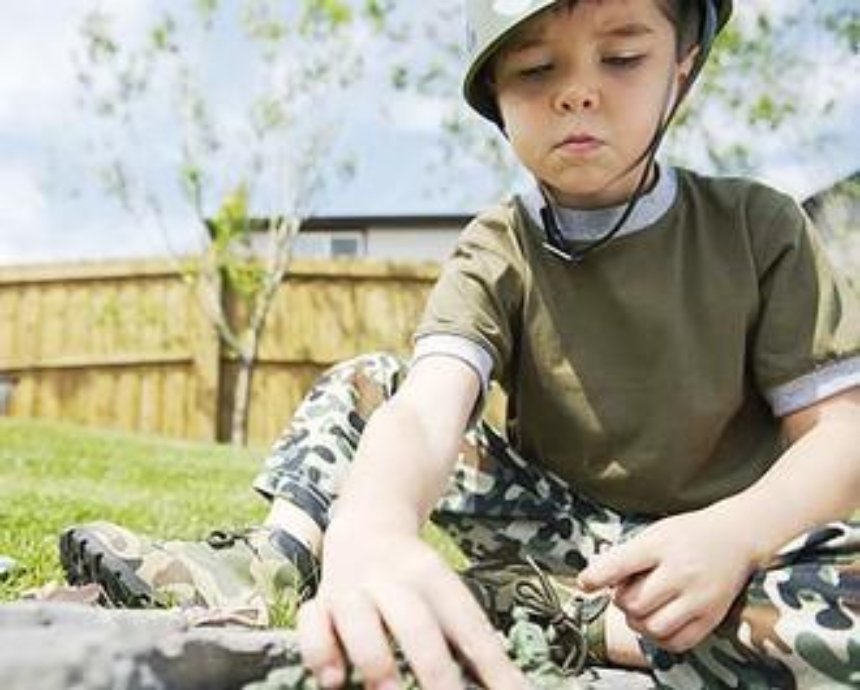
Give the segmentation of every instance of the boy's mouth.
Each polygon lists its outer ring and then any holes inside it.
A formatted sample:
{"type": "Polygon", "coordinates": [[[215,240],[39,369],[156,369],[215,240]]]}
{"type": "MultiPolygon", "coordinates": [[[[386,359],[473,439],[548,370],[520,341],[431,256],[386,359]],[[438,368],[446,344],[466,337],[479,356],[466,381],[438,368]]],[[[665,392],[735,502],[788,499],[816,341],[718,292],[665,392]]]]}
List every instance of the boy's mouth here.
{"type": "Polygon", "coordinates": [[[573,153],[586,153],[596,149],[603,145],[603,141],[587,133],[576,133],[568,136],[559,143],[557,147],[565,151],[573,153]]]}

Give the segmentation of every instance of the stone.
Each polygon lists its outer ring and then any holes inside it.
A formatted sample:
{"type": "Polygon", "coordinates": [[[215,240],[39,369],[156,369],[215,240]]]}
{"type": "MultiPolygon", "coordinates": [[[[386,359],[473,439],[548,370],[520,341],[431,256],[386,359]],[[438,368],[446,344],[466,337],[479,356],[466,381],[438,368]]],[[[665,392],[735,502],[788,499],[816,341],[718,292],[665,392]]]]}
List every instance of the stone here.
{"type": "MultiPolygon", "coordinates": [[[[301,668],[295,636],[292,631],[251,629],[236,624],[229,615],[210,610],[136,610],[99,608],[66,601],[20,601],[0,606],[0,675],[2,690],[287,690],[316,687],[301,668]]],[[[645,690],[655,687],[647,674],[608,670],[588,671],[577,679],[565,679],[552,686],[558,690],[645,690]]]]}
{"type": "Polygon", "coordinates": [[[19,602],[0,606],[0,674],[3,690],[237,690],[252,681],[262,679],[274,668],[297,662],[297,652],[288,632],[251,630],[235,626],[215,628],[190,627],[189,614],[179,611],[140,611],[100,609],[67,603],[19,602]]]}
{"type": "Polygon", "coordinates": [[[0,555],[0,581],[4,580],[16,570],[19,568],[18,563],[12,558],[4,555],[0,555]]]}

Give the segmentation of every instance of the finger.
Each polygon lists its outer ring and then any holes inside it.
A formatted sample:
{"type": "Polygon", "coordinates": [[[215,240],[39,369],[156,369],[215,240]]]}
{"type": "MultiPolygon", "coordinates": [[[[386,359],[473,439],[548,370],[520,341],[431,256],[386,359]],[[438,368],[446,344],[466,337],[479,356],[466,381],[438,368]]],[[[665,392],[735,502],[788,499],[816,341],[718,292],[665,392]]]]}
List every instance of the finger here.
{"type": "Polygon", "coordinates": [[[345,663],[334,630],[331,619],[319,598],[307,601],[299,608],[297,616],[297,630],[303,663],[316,677],[321,687],[332,688],[341,686],[346,680],[345,663]]]}
{"type": "Polygon", "coordinates": [[[680,591],[678,587],[666,572],[664,568],[658,568],[645,573],[639,574],[620,583],[616,588],[613,594],[613,603],[626,614],[638,619],[644,619],[679,595],[680,591]]]}
{"type": "Polygon", "coordinates": [[[344,595],[337,597],[330,605],[336,633],[347,657],[355,668],[361,675],[367,686],[381,685],[386,682],[396,682],[399,676],[389,640],[374,601],[363,592],[352,591],[344,595]]]}
{"type": "Polygon", "coordinates": [[[375,599],[388,629],[397,641],[421,687],[430,690],[458,690],[462,687],[461,672],[454,660],[439,623],[432,613],[423,599],[409,590],[403,589],[398,591],[375,591],[375,599]]]}
{"type": "Polygon", "coordinates": [[[668,639],[659,642],[659,646],[673,653],[680,653],[688,651],[699,644],[707,637],[711,630],[710,626],[704,618],[696,618],[688,623],[680,629],[668,639]]]}
{"type": "Polygon", "coordinates": [[[502,690],[522,690],[529,687],[526,677],[507,656],[501,638],[467,587],[451,571],[450,580],[444,579],[444,587],[439,588],[431,605],[435,607],[447,637],[456,648],[469,668],[483,683],[484,687],[502,690]]]}
{"type": "Polygon", "coordinates": [[[638,619],[634,617],[629,617],[628,622],[634,629],[651,638],[659,643],[670,639],[689,623],[699,617],[699,612],[686,597],[678,597],[669,602],[648,616],[642,619],[638,619]]]}
{"type": "Polygon", "coordinates": [[[612,587],[620,583],[627,578],[655,567],[659,559],[643,534],[633,538],[629,541],[614,547],[603,553],[593,557],[587,568],[579,574],[578,581],[581,587],[588,592],[607,587],[612,587]]]}

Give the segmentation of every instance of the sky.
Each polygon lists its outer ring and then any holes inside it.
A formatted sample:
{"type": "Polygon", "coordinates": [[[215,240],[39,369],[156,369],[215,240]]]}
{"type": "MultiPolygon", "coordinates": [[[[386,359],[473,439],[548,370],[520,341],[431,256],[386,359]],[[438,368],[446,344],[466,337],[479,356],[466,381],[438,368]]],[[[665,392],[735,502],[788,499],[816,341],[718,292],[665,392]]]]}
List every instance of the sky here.
{"type": "MultiPolygon", "coordinates": [[[[3,0],[4,20],[0,25],[0,265],[66,260],[154,256],[193,250],[197,238],[191,230],[194,218],[176,197],[176,153],[165,133],[168,124],[155,119],[136,136],[134,153],[145,160],[145,173],[169,200],[160,223],[143,214],[131,215],[100,189],[94,151],[87,143],[93,139],[93,120],[77,106],[80,93],[72,56],[80,46],[79,27],[86,11],[98,5],[98,0],[3,0]]],[[[456,171],[459,179],[444,192],[438,160],[441,120],[446,108],[437,100],[385,90],[383,73],[371,70],[365,87],[349,101],[332,101],[328,112],[313,115],[332,118],[334,133],[328,150],[343,152],[355,163],[355,173],[346,183],[330,186],[312,210],[316,215],[454,213],[472,213],[494,200],[495,187],[487,182],[487,169],[467,162],[456,171]]],[[[814,126],[828,132],[828,148],[810,153],[793,139],[805,134],[800,131],[761,145],[758,176],[798,196],[859,168],[860,140],[855,131],[860,109],[860,84],[856,77],[842,82],[834,110],[814,126]]],[[[102,0],[101,5],[118,18],[120,31],[133,32],[152,18],[162,0],[102,0]]],[[[225,84],[221,114],[229,120],[237,86],[245,79],[227,38],[217,66],[225,84]]],[[[384,62],[386,57],[368,48],[373,64],[384,62]]],[[[840,68],[857,75],[858,62],[840,68]]],[[[786,9],[796,0],[783,0],[777,5],[786,9]]],[[[812,86],[820,77],[808,74],[812,86]]],[[[745,0],[755,5],[770,0],[745,0]]]]}
{"type": "MultiPolygon", "coordinates": [[[[49,12],[43,2],[4,0],[4,20],[0,25],[0,265],[83,259],[160,256],[194,251],[199,245],[194,214],[178,196],[176,142],[163,134],[170,125],[154,117],[128,139],[129,159],[146,159],[141,174],[154,183],[166,209],[159,220],[148,214],[131,214],[101,188],[96,153],[92,149],[94,119],[79,107],[80,94],[73,57],[81,49],[80,28],[87,11],[99,6],[116,18],[118,35],[134,35],[157,16],[160,6],[181,4],[187,0],[52,0],[49,12]]],[[[407,214],[473,212],[493,200],[478,182],[442,198],[427,175],[437,155],[442,108],[438,102],[388,91],[378,92],[385,79],[380,70],[368,70],[367,84],[357,101],[329,103],[327,109],[337,131],[336,155],[354,163],[357,170],[348,183],[331,189],[311,210],[316,215],[407,214]]],[[[243,117],[236,106],[235,86],[247,78],[233,58],[231,39],[227,36],[221,55],[213,58],[221,102],[219,115],[225,122],[243,117]]]]}

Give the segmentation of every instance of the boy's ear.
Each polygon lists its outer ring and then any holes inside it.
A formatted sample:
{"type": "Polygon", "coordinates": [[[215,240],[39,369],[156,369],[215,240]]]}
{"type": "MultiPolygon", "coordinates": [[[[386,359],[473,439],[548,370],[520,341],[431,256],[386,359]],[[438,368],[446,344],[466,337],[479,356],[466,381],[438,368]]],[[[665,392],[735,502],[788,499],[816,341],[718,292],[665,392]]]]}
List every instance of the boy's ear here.
{"type": "Polygon", "coordinates": [[[700,46],[697,44],[690,48],[679,64],[678,72],[679,76],[683,83],[686,83],[689,79],[697,60],[700,50],[700,46]]]}

